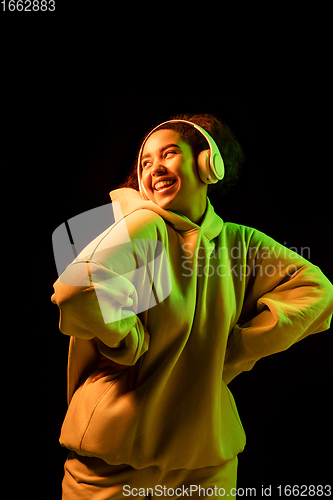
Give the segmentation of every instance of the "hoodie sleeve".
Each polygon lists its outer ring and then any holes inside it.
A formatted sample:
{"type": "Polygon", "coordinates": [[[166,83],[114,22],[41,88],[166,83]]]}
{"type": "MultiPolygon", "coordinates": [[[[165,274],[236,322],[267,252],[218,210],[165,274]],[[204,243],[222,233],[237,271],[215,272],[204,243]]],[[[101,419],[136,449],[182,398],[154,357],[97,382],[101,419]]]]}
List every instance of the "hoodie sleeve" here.
{"type": "Polygon", "coordinates": [[[84,263],[76,263],[77,272],[85,273],[83,267],[87,267],[91,280],[91,286],[77,286],[69,285],[63,282],[66,278],[63,273],[54,285],[55,292],[52,297],[52,301],[59,306],[60,314],[60,320],[59,327],[61,332],[67,335],[88,340],[96,337],[106,346],[113,349],[108,349],[108,357],[118,363],[130,365],[134,364],[143,353],[147,351],[149,344],[149,334],[131,306],[135,298],[136,292],[133,286],[129,281],[96,263],[88,262],[84,263]],[[109,278],[101,280],[101,274],[109,278]]]}
{"type": "Polygon", "coordinates": [[[279,244],[262,233],[254,230],[246,245],[242,266],[246,279],[242,312],[228,339],[224,370],[224,380],[228,383],[241,372],[250,370],[259,359],[287,349],[295,343],[309,335],[329,329],[333,310],[333,286],[320,270],[305,259],[291,250],[279,244]]]}
{"type": "Polygon", "coordinates": [[[154,306],[159,298],[163,300],[163,294],[168,295],[168,269],[163,246],[157,237],[156,228],[148,216],[144,229],[140,229],[145,218],[143,214],[138,213],[127,218],[126,231],[128,237],[124,238],[119,232],[119,225],[113,227],[101,236],[86,256],[86,250],[82,251],[75,261],[64,271],[54,285],[55,292],[52,297],[52,302],[58,305],[60,312],[60,321],[59,328],[63,334],[84,339],[99,338],[100,351],[119,364],[133,365],[149,347],[149,334],[137,314],[154,306]],[[166,279],[163,293],[154,286],[154,278],[164,272],[166,279]]]}

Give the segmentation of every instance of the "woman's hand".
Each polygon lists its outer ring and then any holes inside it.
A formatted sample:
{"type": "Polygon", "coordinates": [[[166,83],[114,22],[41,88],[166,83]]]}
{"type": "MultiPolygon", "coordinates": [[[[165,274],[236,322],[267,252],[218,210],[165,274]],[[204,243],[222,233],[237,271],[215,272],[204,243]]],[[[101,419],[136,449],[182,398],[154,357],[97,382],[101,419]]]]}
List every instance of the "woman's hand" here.
{"type": "Polygon", "coordinates": [[[92,383],[96,382],[98,380],[111,374],[119,372],[124,370],[128,368],[128,366],[119,364],[113,361],[101,354],[100,354],[98,359],[97,368],[101,369],[102,371],[92,379],[92,383]]]}

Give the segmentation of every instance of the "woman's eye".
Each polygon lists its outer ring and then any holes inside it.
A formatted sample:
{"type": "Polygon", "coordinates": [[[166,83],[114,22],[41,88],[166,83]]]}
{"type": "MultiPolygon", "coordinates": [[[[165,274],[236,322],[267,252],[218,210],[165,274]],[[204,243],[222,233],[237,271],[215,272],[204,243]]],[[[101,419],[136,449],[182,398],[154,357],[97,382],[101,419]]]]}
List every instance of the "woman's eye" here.
{"type": "Polygon", "coordinates": [[[176,153],[176,151],[167,151],[165,154],[165,158],[169,155],[177,154],[176,153]]]}
{"type": "Polygon", "coordinates": [[[152,162],[148,161],[145,161],[144,163],[143,161],[142,168],[144,168],[144,169],[149,167],[150,165],[151,167],[152,162]]]}

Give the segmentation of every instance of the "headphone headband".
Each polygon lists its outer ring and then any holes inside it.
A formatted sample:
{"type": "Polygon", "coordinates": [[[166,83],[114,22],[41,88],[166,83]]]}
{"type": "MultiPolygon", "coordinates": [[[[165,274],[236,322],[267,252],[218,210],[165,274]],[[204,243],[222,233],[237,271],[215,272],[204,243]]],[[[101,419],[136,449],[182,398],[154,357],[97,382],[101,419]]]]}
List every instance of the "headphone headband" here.
{"type": "Polygon", "coordinates": [[[198,166],[198,172],[201,180],[207,184],[216,183],[224,177],[224,163],[220,152],[213,138],[209,135],[207,131],[200,126],[190,121],[179,119],[175,119],[166,121],[160,124],[153,129],[151,131],[146,137],[142,144],[139,152],[137,168],[138,181],[141,194],[148,198],[147,194],[141,182],[141,159],[144,146],[149,137],[162,126],[169,123],[185,123],[197,129],[206,139],[209,145],[209,150],[205,150],[200,153],[197,160],[198,166]]]}

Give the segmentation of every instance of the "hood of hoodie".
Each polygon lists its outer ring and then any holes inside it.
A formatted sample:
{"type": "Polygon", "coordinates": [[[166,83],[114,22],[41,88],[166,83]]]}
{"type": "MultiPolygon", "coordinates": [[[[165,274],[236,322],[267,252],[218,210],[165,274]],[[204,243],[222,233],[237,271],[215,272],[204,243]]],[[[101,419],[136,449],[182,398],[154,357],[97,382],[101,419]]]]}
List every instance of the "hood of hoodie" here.
{"type": "Polygon", "coordinates": [[[203,220],[200,226],[193,222],[185,216],[177,214],[171,211],[162,208],[150,200],[144,199],[139,192],[131,188],[120,188],[110,192],[110,196],[113,203],[116,201],[120,203],[121,212],[114,210],[115,221],[117,222],[123,216],[129,215],[133,212],[141,209],[150,210],[158,214],[178,232],[186,232],[195,229],[201,230],[208,240],[211,240],[220,234],[223,225],[223,221],[215,212],[208,198],[207,199],[207,206],[203,220]]]}

